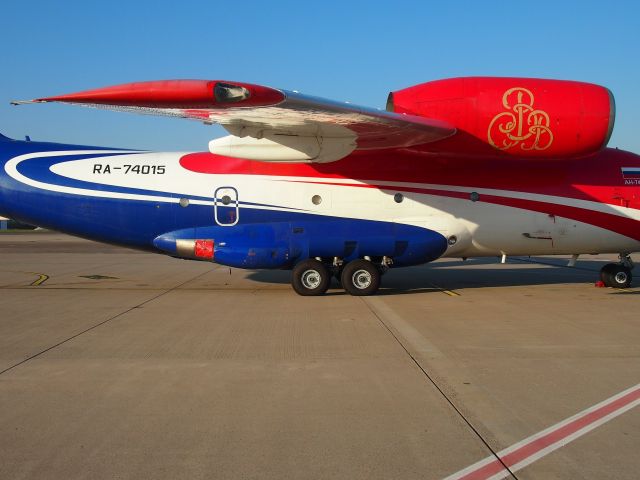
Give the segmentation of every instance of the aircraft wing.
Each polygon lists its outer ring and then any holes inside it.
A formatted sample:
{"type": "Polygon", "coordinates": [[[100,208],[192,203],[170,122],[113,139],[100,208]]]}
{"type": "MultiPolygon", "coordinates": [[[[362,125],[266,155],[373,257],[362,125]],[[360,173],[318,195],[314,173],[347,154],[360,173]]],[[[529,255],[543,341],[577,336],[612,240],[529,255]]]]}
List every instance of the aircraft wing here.
{"type": "Polygon", "coordinates": [[[234,157],[265,161],[324,162],[339,160],[355,150],[366,150],[410,147],[436,141],[452,136],[456,131],[452,125],[440,120],[390,112],[304,95],[297,92],[244,83],[209,80],[170,80],[127,84],[15,103],[62,102],[84,106],[147,114],[179,117],[223,126],[231,135],[210,142],[210,151],[234,157]]]}

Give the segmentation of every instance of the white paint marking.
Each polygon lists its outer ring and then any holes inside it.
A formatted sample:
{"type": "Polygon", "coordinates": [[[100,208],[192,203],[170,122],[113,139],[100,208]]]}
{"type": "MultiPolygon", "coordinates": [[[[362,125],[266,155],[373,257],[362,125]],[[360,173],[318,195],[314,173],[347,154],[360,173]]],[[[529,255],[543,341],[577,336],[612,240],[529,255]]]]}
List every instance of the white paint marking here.
{"type": "Polygon", "coordinates": [[[640,404],[640,383],[606,400],[513,445],[497,453],[502,462],[494,456],[490,456],[464,469],[449,476],[445,480],[499,480],[511,476],[510,472],[504,468],[503,463],[508,466],[511,472],[515,472],[580,437],[640,404]]]}

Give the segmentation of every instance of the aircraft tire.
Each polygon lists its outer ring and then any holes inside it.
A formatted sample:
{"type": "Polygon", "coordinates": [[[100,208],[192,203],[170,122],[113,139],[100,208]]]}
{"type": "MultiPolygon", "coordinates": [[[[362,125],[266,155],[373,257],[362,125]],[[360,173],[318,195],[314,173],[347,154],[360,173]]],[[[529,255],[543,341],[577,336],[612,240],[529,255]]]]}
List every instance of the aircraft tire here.
{"type": "Polygon", "coordinates": [[[322,295],[328,290],[330,283],[331,275],[326,266],[319,261],[314,259],[307,259],[297,264],[293,270],[291,283],[293,288],[299,295],[306,296],[317,296],[322,295]]]}
{"type": "Polygon", "coordinates": [[[355,260],[346,264],[341,275],[341,283],[344,289],[350,294],[356,296],[366,296],[375,294],[380,286],[381,276],[380,272],[377,267],[367,260],[355,260]]]}
{"type": "Polygon", "coordinates": [[[611,269],[616,264],[610,263],[603,266],[600,271],[600,279],[605,285],[606,286],[610,286],[608,285],[609,281],[609,277],[611,269]]]}
{"type": "Polygon", "coordinates": [[[632,278],[631,270],[627,267],[620,264],[611,263],[604,266],[601,270],[600,275],[603,282],[607,287],[624,289],[625,288],[629,288],[631,284],[632,278]]]}

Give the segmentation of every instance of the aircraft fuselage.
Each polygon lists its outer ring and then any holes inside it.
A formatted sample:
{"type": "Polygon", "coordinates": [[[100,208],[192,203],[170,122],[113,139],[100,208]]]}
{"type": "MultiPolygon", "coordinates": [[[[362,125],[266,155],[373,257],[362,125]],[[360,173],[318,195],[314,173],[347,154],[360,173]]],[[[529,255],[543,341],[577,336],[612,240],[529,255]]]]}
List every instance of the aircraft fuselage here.
{"type": "Polygon", "coordinates": [[[188,258],[201,258],[241,268],[291,268],[299,258],[386,258],[392,266],[420,264],[442,257],[600,253],[627,253],[640,250],[640,156],[611,148],[584,158],[553,160],[449,156],[412,149],[357,151],[341,161],[323,164],[273,163],[236,159],[207,153],[154,153],[34,142],[2,141],[0,145],[0,215],[91,239],[188,258]],[[197,255],[195,242],[212,239],[211,255],[197,255]]]}

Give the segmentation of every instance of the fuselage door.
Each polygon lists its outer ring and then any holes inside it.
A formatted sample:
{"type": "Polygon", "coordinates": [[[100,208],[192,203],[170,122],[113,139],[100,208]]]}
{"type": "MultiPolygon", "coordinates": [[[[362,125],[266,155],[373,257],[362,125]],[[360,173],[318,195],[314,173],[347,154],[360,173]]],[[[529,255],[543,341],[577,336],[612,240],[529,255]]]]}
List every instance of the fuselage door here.
{"type": "Polygon", "coordinates": [[[239,210],[238,193],[235,188],[226,186],[228,187],[220,187],[215,190],[214,197],[214,215],[216,223],[221,226],[232,226],[237,224],[239,220],[239,210]]]}

